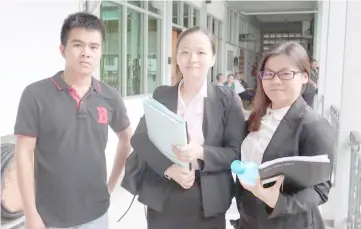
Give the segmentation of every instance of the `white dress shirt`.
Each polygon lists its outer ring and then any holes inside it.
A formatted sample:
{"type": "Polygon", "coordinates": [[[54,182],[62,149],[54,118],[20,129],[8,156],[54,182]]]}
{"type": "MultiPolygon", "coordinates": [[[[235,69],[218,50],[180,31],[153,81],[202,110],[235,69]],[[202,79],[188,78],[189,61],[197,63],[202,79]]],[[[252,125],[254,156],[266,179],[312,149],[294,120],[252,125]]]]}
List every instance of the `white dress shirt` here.
{"type": "MultiPolygon", "coordinates": [[[[207,97],[207,82],[206,80],[194,98],[190,102],[188,107],[181,96],[180,89],[183,84],[183,80],[179,83],[178,94],[178,101],[177,114],[183,117],[187,124],[188,133],[191,139],[195,140],[198,144],[203,145],[205,140],[204,138],[203,127],[204,103],[204,98],[207,97]]],[[[198,162],[194,161],[191,166],[195,169],[199,169],[198,162]]]]}
{"type": "Polygon", "coordinates": [[[290,107],[280,108],[282,109],[273,110],[268,107],[266,114],[262,117],[261,122],[261,126],[259,131],[249,133],[242,143],[241,148],[241,160],[248,162],[253,162],[259,165],[262,163],[263,155],[274,134],[280,123],[283,118],[288,111],[290,107]]]}

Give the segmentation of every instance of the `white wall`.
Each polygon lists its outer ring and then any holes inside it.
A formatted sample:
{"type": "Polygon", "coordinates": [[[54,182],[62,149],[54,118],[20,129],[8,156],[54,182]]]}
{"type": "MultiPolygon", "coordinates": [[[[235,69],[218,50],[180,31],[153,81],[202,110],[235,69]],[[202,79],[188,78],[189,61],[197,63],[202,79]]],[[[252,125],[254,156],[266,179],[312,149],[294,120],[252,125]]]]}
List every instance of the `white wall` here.
{"type": "Polygon", "coordinates": [[[223,21],[224,25],[227,21],[227,16],[228,18],[227,12],[227,8],[224,0],[220,0],[216,1],[212,1],[210,4],[206,4],[207,12],[207,13],[211,15],[219,20],[223,21]]]}
{"type": "MultiPolygon", "coordinates": [[[[228,65],[228,61],[232,62],[232,67],[233,65],[234,56],[235,57],[239,57],[240,52],[240,48],[236,46],[232,45],[231,45],[227,43],[225,46],[226,46],[226,62],[224,74],[229,75],[227,74],[233,73],[234,75],[235,71],[233,69],[232,71],[228,71],[227,67],[228,65]],[[227,53],[229,50],[233,52],[233,56],[232,59],[229,60],[228,57],[227,53]]],[[[234,67],[232,68],[234,69],[234,67]]]]}
{"type": "Polygon", "coordinates": [[[339,109],[341,105],[341,87],[342,83],[343,61],[341,61],[344,57],[345,30],[346,26],[346,21],[347,1],[329,1],[329,7],[328,30],[326,47],[327,53],[326,58],[321,62],[325,62],[325,71],[324,92],[325,96],[324,105],[327,110],[324,111],[326,116],[329,117],[329,108],[331,104],[336,105],[339,109]]]}
{"type": "Polygon", "coordinates": [[[330,117],[330,106],[334,105],[338,107],[340,111],[339,133],[337,159],[336,174],[336,184],[331,190],[329,197],[329,201],[323,206],[321,206],[322,214],[325,219],[334,220],[336,229],[347,229],[347,220],[349,196],[350,172],[350,151],[349,136],[351,131],[356,131],[361,132],[361,122],[359,121],[361,114],[361,107],[357,101],[361,94],[360,87],[361,83],[361,79],[358,74],[361,70],[361,66],[358,60],[361,49],[359,41],[361,22],[359,19],[359,13],[361,9],[361,2],[348,0],[346,1],[323,1],[321,4],[321,29],[319,40],[320,72],[320,86],[319,93],[324,94],[324,102],[323,111],[326,117],[330,117]]]}
{"type": "Polygon", "coordinates": [[[193,1],[183,1],[186,2],[189,4],[193,4],[192,5],[198,8],[201,8],[203,3],[203,1],[201,0],[197,0],[193,1]]]}
{"type": "Polygon", "coordinates": [[[360,79],[361,66],[359,60],[361,49],[360,43],[361,27],[361,21],[359,17],[359,13],[361,10],[361,2],[357,1],[347,0],[346,13],[345,37],[343,62],[342,81],[341,85],[337,86],[342,88],[340,110],[341,108],[340,124],[338,161],[336,177],[337,181],[335,193],[337,193],[335,208],[335,228],[340,229],[346,229],[347,225],[346,221],[347,217],[349,200],[349,195],[351,152],[349,140],[350,131],[357,131],[361,134],[361,124],[360,120],[361,114],[361,105],[358,99],[361,95],[360,84],[361,86],[361,77],[360,79]]]}
{"type": "Polygon", "coordinates": [[[23,89],[29,84],[33,82],[53,75],[59,70],[63,68],[63,61],[59,51],[60,37],[61,26],[65,16],[80,9],[77,1],[63,1],[57,2],[51,1],[51,3],[32,1],[4,1],[1,7],[4,11],[0,16],[6,20],[0,20],[3,33],[1,37],[2,49],[0,53],[2,62],[0,67],[0,71],[2,90],[0,90],[0,100],[4,110],[2,111],[0,125],[0,136],[12,134],[17,111],[18,103],[23,89]]]}

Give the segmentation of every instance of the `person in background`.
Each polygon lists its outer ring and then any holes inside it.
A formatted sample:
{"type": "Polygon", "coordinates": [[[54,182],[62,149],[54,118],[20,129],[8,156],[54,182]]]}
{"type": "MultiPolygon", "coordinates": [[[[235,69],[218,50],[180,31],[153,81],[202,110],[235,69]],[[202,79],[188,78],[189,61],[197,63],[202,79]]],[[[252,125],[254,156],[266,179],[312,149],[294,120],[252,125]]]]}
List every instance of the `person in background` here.
{"type": "MultiPolygon", "coordinates": [[[[309,59],[306,51],[300,44],[293,42],[287,42],[271,47],[269,51],[264,53],[264,57],[260,64],[257,92],[247,126],[248,133],[242,143],[240,160],[259,164],[279,158],[291,156],[313,156],[327,154],[332,166],[333,158],[333,140],[332,129],[328,121],[306,104],[301,95],[302,88],[306,84],[311,73],[309,59]]],[[[331,185],[330,180],[307,188],[300,188],[287,183],[283,184],[284,177],[280,177],[272,186],[264,187],[259,180],[255,187],[242,184],[237,178],[236,183],[236,197],[240,218],[238,223],[239,228],[265,229],[295,228],[311,228],[324,229],[325,226],[318,206],[324,204],[327,200],[331,185]]]]}
{"type": "Polygon", "coordinates": [[[309,80],[304,91],[302,95],[304,99],[310,107],[313,107],[314,102],[314,98],[318,91],[318,87],[317,83],[318,83],[319,72],[319,68],[318,63],[316,60],[312,60],[311,65],[311,72],[309,80]]]}
{"type": "Polygon", "coordinates": [[[244,78],[244,74],[240,72],[238,73],[236,73],[236,79],[239,79],[240,84],[244,89],[239,94],[240,97],[242,101],[243,105],[244,108],[247,109],[250,107],[254,97],[255,93],[254,89],[248,87],[250,86],[245,82],[244,78]]]}
{"type": "Polygon", "coordinates": [[[240,80],[240,74],[237,74],[236,72],[235,77],[233,83],[234,81],[234,88],[236,93],[240,96],[241,93],[245,91],[245,89],[241,83],[240,80]]]}
{"type": "Polygon", "coordinates": [[[18,172],[19,185],[24,205],[25,221],[25,229],[67,228],[90,229],[108,229],[108,217],[107,213],[110,202],[109,196],[114,189],[124,167],[125,161],[130,151],[130,140],[132,133],[126,108],[119,92],[94,78],[91,73],[98,67],[102,53],[102,47],[105,37],[105,28],[101,20],[94,15],[83,12],[78,12],[70,15],[65,19],[61,29],[60,40],[60,53],[65,60],[65,68],[53,76],[31,84],[25,88],[20,99],[14,131],[17,136],[15,155],[18,172]],[[105,151],[109,125],[118,136],[118,146],[109,180],[107,181],[107,172],[105,151]],[[32,159],[35,155],[35,173],[32,159]]]}
{"type": "Polygon", "coordinates": [[[245,80],[244,77],[244,73],[242,72],[238,72],[235,74],[235,78],[239,80],[241,84],[246,90],[249,89],[249,85],[248,84],[245,80]]]}
{"type": "Polygon", "coordinates": [[[211,34],[206,30],[196,27],[192,27],[182,32],[178,38],[176,46],[178,66],[184,78],[175,86],[160,86],[154,91],[153,98],[163,104],[173,112],[178,114],[184,118],[188,124],[189,144],[182,146],[173,146],[173,151],[181,161],[191,163],[192,169],[180,167],[163,155],[150,141],[147,134],[147,128],[144,115],[141,119],[131,140],[131,144],[134,150],[145,163],[145,168],[139,190],[139,201],[147,206],[147,229],[209,229],[213,228],[226,229],[225,214],[233,199],[234,183],[230,169],[231,162],[237,158],[240,145],[240,140],[244,135],[245,121],[239,99],[235,92],[224,86],[220,87],[207,81],[207,74],[215,62],[216,52],[216,44],[211,34]]]}
{"type": "Polygon", "coordinates": [[[227,80],[224,84],[224,86],[226,86],[234,90],[235,89],[234,76],[233,74],[229,74],[227,77],[227,80]]]}
{"type": "Polygon", "coordinates": [[[226,78],[224,74],[220,73],[216,75],[216,84],[222,86],[223,86],[227,79],[226,78]]]}

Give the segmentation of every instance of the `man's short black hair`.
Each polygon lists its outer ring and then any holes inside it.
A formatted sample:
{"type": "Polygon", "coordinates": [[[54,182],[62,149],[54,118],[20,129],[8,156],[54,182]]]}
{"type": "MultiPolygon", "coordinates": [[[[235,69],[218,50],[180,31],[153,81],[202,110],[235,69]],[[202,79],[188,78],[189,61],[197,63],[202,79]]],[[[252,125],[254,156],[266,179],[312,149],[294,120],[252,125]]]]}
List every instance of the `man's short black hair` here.
{"type": "Polygon", "coordinates": [[[105,39],[105,27],[102,21],[96,16],[92,14],[85,12],[76,12],[78,13],[70,14],[64,21],[61,30],[61,44],[65,46],[67,42],[69,35],[70,31],[74,28],[83,28],[91,30],[96,30],[100,32],[102,36],[103,42],[105,39]]]}

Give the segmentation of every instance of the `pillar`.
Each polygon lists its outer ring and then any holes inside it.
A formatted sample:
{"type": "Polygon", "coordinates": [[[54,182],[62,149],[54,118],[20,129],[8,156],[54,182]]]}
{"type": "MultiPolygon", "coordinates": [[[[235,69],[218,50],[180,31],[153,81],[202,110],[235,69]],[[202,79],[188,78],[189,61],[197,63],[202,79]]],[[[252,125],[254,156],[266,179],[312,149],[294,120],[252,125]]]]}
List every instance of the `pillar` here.
{"type": "Polygon", "coordinates": [[[329,202],[321,208],[324,218],[334,220],[334,229],[347,229],[347,222],[349,198],[350,171],[351,149],[349,141],[350,131],[356,131],[361,132],[361,103],[357,100],[361,95],[361,65],[358,60],[361,52],[360,39],[361,20],[359,18],[359,13],[361,10],[361,2],[349,0],[343,1],[322,1],[323,8],[322,17],[323,25],[328,22],[327,31],[324,35],[325,30],[322,28],[320,54],[321,74],[320,91],[324,96],[323,112],[326,117],[330,117],[330,108],[332,104],[340,109],[339,124],[339,131],[336,174],[336,184],[332,189],[329,198],[329,202]]]}

